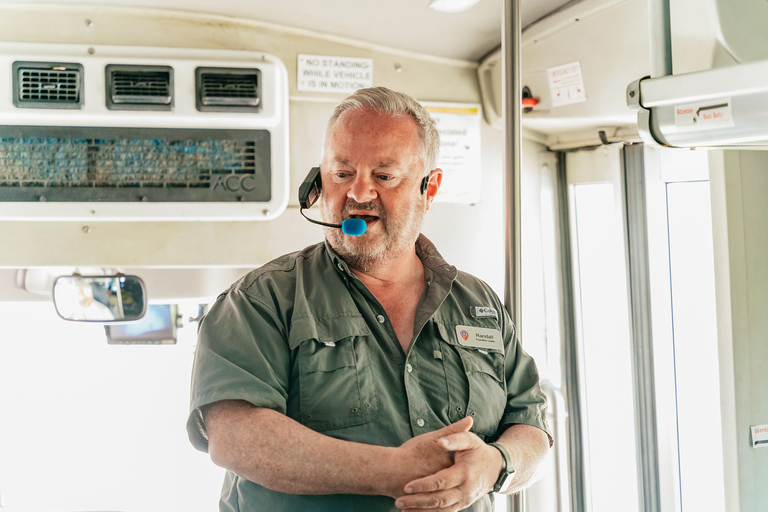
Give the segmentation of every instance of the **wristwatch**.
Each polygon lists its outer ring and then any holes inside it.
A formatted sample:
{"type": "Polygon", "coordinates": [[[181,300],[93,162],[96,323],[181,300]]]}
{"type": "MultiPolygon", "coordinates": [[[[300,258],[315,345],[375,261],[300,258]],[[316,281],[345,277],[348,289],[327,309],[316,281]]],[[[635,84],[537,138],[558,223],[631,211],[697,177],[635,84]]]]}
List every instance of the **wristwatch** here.
{"type": "Polygon", "coordinates": [[[511,480],[515,470],[512,464],[511,458],[507,450],[501,444],[493,442],[495,443],[488,443],[489,446],[493,446],[501,453],[503,461],[503,467],[497,480],[493,488],[492,492],[497,493],[504,489],[507,483],[511,480]]]}

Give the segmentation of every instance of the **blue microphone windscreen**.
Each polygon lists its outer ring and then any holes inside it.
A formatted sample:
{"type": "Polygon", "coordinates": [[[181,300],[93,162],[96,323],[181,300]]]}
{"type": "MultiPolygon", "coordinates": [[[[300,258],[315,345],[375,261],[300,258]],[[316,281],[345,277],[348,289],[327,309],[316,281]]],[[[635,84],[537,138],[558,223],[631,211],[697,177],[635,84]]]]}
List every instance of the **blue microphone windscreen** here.
{"type": "Polygon", "coordinates": [[[342,232],[347,235],[356,236],[364,234],[367,228],[367,224],[363,219],[355,218],[347,218],[342,223],[342,232]]]}

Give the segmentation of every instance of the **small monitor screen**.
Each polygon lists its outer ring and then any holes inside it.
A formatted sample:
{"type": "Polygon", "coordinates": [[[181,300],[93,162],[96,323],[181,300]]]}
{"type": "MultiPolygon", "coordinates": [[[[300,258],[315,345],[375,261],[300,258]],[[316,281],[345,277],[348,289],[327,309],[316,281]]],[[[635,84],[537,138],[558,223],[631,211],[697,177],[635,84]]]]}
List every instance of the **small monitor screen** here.
{"type": "Polygon", "coordinates": [[[176,344],[176,327],[177,309],[175,305],[149,305],[145,315],[142,319],[136,322],[121,324],[114,324],[105,326],[108,344],[176,344]]]}

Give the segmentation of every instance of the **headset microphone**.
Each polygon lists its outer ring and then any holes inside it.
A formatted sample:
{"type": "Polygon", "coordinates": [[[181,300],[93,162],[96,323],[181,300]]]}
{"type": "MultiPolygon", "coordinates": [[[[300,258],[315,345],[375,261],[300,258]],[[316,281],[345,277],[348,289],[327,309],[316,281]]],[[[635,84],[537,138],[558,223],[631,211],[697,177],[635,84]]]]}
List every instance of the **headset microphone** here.
{"type": "Polygon", "coordinates": [[[314,224],[341,229],[344,234],[354,236],[358,236],[364,234],[367,228],[367,224],[363,219],[357,218],[350,218],[346,219],[340,224],[334,224],[317,221],[306,216],[302,210],[310,208],[319,198],[321,187],[320,167],[313,167],[299,188],[299,194],[300,212],[303,217],[314,224]]]}
{"type": "Polygon", "coordinates": [[[367,228],[367,224],[363,219],[357,218],[350,218],[346,219],[340,224],[334,224],[318,221],[310,218],[305,215],[302,207],[300,210],[301,215],[310,222],[319,225],[335,228],[340,228],[345,235],[358,236],[364,234],[367,228]]]}

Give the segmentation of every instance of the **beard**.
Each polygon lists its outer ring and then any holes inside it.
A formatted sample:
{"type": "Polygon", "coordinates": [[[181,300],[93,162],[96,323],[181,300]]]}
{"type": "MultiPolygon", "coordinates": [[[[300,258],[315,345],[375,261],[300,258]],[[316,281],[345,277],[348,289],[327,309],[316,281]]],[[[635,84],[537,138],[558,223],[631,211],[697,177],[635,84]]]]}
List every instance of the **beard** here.
{"type": "Polygon", "coordinates": [[[381,232],[374,234],[367,232],[358,236],[344,235],[341,229],[324,227],[325,234],[331,245],[341,258],[352,268],[362,272],[368,272],[380,264],[397,257],[409,250],[413,250],[421,229],[426,212],[426,203],[419,197],[410,202],[407,209],[398,215],[389,216],[380,203],[374,202],[359,203],[351,199],[347,200],[338,216],[330,211],[325,201],[321,198],[319,205],[322,218],[327,222],[338,224],[348,216],[351,210],[363,210],[378,217],[382,228],[381,232]]]}

